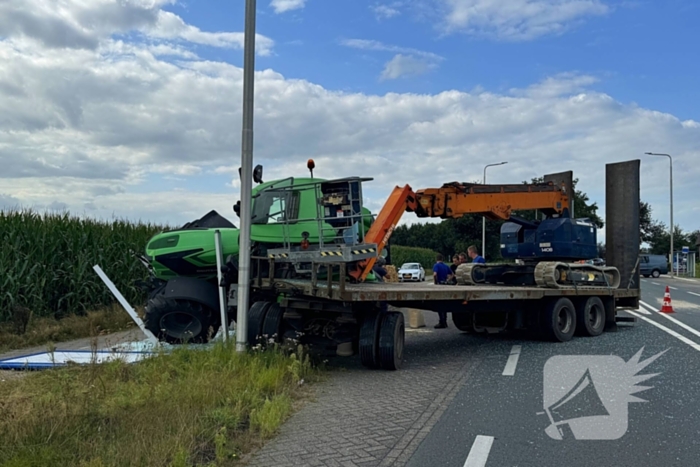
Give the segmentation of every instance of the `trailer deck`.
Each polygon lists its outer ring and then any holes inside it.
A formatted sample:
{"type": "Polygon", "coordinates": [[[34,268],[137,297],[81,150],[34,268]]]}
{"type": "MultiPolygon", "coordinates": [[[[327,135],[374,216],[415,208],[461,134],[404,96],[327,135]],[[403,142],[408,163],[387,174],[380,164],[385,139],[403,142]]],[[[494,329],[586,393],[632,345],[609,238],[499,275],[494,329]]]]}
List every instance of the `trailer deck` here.
{"type": "MultiPolygon", "coordinates": [[[[315,284],[310,280],[287,279],[274,279],[273,283],[276,288],[290,290],[299,295],[349,302],[372,302],[376,301],[397,302],[442,301],[463,301],[516,300],[533,300],[551,296],[564,296],[568,297],[597,295],[612,296],[616,298],[630,298],[639,296],[639,289],[631,289],[593,287],[549,288],[521,286],[487,285],[437,285],[428,282],[406,283],[333,283],[329,286],[327,282],[321,280],[315,284]]],[[[269,280],[262,280],[264,288],[272,285],[269,280]]]]}

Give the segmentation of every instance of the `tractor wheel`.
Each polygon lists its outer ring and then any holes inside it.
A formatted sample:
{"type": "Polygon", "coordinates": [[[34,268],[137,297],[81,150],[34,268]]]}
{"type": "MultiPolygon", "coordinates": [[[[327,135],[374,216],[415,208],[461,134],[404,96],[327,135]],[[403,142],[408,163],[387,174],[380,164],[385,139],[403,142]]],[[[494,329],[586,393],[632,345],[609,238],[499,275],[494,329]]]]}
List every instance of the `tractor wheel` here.
{"type": "Polygon", "coordinates": [[[272,303],[267,301],[258,301],[251,306],[248,312],[247,335],[248,346],[254,346],[263,341],[262,337],[264,330],[264,325],[265,317],[272,303]]]}
{"type": "Polygon", "coordinates": [[[576,330],[576,311],[572,301],[563,297],[558,299],[550,301],[543,312],[542,332],[547,340],[558,342],[565,342],[571,340],[576,330]]]}
{"type": "Polygon", "coordinates": [[[360,329],[359,346],[359,351],[361,362],[364,366],[375,369],[379,367],[378,351],[379,343],[379,332],[381,324],[382,313],[377,310],[373,310],[367,313],[360,329]]]}
{"type": "Polygon", "coordinates": [[[405,330],[404,317],[401,312],[390,312],[383,315],[379,336],[379,363],[382,369],[394,371],[400,369],[403,359],[405,336],[405,330]]]}
{"type": "Polygon", "coordinates": [[[277,303],[272,303],[265,316],[262,335],[267,343],[271,339],[278,343],[282,342],[284,337],[284,322],[283,318],[284,314],[284,309],[277,303]]]}
{"type": "Polygon", "coordinates": [[[456,328],[463,332],[474,334],[475,333],[474,324],[474,314],[471,312],[452,312],[452,318],[453,322],[456,328]]]}
{"type": "Polygon", "coordinates": [[[602,301],[599,297],[593,296],[579,302],[576,310],[577,320],[576,330],[579,335],[590,336],[597,336],[603,333],[605,325],[605,309],[602,301]]]}
{"type": "Polygon", "coordinates": [[[215,320],[214,311],[199,302],[186,300],[165,298],[161,295],[155,295],[146,305],[144,324],[158,339],[172,344],[189,342],[194,343],[204,343],[208,341],[209,337],[215,335],[217,328],[209,334],[211,324],[218,328],[218,324],[215,320]]]}

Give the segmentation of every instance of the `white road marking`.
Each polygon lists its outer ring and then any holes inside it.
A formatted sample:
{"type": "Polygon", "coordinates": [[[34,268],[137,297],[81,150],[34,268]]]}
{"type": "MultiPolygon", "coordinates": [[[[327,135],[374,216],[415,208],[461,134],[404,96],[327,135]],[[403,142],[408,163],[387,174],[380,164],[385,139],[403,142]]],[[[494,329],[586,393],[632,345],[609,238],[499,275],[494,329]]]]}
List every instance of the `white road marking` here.
{"type": "Polygon", "coordinates": [[[628,310],[629,313],[637,317],[646,321],[671,335],[676,338],[687,344],[696,350],[700,351],[700,345],[689,339],[664,326],[656,322],[651,319],[644,316],[638,315],[634,312],[628,310]]]}
{"type": "Polygon", "coordinates": [[[670,288],[668,289],[674,290],[678,290],[678,288],[671,286],[667,286],[670,288]]]}
{"type": "Polygon", "coordinates": [[[469,454],[465,462],[463,467],[484,467],[486,464],[494,438],[494,437],[480,435],[476,437],[469,454]]]}
{"type": "MultiPolygon", "coordinates": [[[[700,331],[699,331],[672,317],[667,314],[659,312],[655,310],[657,314],[662,316],[668,319],[683,328],[696,335],[700,338],[700,331]]],[[[640,304],[652,310],[651,306],[640,300],[640,304]]]]}
{"type": "Polygon", "coordinates": [[[504,370],[502,374],[504,376],[512,376],[514,375],[521,350],[522,345],[514,345],[512,349],[508,359],[504,370]]]}
{"type": "Polygon", "coordinates": [[[698,282],[697,279],[684,278],[680,277],[676,277],[676,279],[681,280],[682,280],[690,282],[698,282]]]}
{"type": "Polygon", "coordinates": [[[690,294],[700,297],[700,294],[693,292],[687,292],[690,294]]]}
{"type": "Polygon", "coordinates": [[[657,285],[661,285],[661,284],[657,282],[651,281],[652,284],[657,285]]]}
{"type": "MultiPolygon", "coordinates": [[[[642,307],[639,308],[634,310],[631,310],[645,315],[649,315],[653,314],[642,307]]],[[[626,309],[622,311],[629,311],[626,309]]]]}

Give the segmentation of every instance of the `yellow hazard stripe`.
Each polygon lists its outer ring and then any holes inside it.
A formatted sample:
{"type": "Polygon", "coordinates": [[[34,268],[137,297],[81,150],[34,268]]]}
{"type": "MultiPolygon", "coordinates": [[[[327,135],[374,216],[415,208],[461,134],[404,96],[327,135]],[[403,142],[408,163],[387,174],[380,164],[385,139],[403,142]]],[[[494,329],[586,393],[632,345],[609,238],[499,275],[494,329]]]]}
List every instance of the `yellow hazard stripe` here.
{"type": "Polygon", "coordinates": [[[362,254],[371,253],[377,251],[374,249],[363,249],[359,250],[353,250],[352,253],[355,254],[362,254]]]}

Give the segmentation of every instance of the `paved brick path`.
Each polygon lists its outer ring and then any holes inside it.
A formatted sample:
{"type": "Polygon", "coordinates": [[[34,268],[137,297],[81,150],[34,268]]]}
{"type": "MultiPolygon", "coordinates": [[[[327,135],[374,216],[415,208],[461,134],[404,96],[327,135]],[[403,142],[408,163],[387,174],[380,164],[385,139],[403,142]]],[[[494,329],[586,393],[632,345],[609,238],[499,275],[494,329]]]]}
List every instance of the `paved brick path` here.
{"type": "Polygon", "coordinates": [[[427,328],[416,330],[407,329],[404,367],[398,372],[365,370],[353,356],[353,361],[341,360],[335,365],[342,365],[346,369],[332,372],[329,381],[318,387],[316,400],[308,403],[283,426],[279,435],[259,451],[249,462],[248,466],[345,466],[403,466],[437,421],[468,377],[481,362],[472,355],[479,343],[465,338],[451,323],[448,330],[434,330],[433,325],[438,321],[435,313],[425,312],[427,328]]]}

